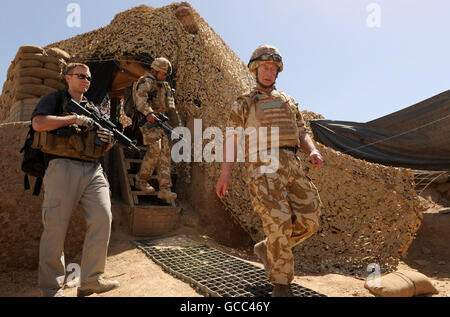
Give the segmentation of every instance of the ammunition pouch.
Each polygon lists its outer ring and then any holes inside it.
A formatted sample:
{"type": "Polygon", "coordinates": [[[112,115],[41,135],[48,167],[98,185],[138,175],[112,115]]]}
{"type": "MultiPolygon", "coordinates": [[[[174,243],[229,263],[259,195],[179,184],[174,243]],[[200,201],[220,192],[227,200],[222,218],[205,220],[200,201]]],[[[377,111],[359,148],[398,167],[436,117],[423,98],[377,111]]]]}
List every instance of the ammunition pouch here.
{"type": "Polygon", "coordinates": [[[32,148],[39,149],[44,153],[86,161],[95,162],[104,155],[107,146],[105,145],[100,146],[95,144],[95,140],[97,136],[96,131],[88,130],[90,131],[81,132],[71,135],[61,135],[57,133],[47,132],[36,132],[34,136],[32,148]]]}

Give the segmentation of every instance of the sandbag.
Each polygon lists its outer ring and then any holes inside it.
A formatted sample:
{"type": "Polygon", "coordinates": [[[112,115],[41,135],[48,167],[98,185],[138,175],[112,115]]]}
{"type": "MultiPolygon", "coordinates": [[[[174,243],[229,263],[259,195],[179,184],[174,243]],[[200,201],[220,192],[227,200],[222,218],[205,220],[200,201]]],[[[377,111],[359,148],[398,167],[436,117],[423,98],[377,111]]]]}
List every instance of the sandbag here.
{"type": "Polygon", "coordinates": [[[28,93],[23,93],[19,92],[15,94],[15,98],[13,99],[18,100],[30,99],[39,98],[39,96],[30,94],[28,93]]]}
{"type": "Polygon", "coordinates": [[[32,84],[42,84],[43,82],[44,81],[40,78],[32,77],[18,77],[15,82],[16,82],[16,87],[17,85],[32,84]]]}
{"type": "Polygon", "coordinates": [[[57,57],[46,55],[41,54],[37,53],[25,53],[18,56],[20,60],[37,60],[42,62],[43,63],[52,63],[57,64],[59,63],[59,59],[57,57]]]}
{"type": "Polygon", "coordinates": [[[23,45],[25,46],[21,46],[18,51],[18,54],[31,53],[41,53],[41,55],[44,51],[44,49],[40,47],[32,45],[23,45]]]}
{"type": "Polygon", "coordinates": [[[55,71],[49,69],[41,68],[24,68],[18,70],[17,73],[20,77],[35,77],[43,79],[58,79],[59,77],[59,73],[55,71]]]}
{"type": "Polygon", "coordinates": [[[55,89],[58,90],[64,90],[66,88],[65,84],[58,80],[50,79],[45,79],[44,81],[44,85],[55,89]]]}
{"type": "Polygon", "coordinates": [[[381,281],[380,285],[369,285],[367,280],[364,287],[374,294],[383,297],[410,297],[431,294],[437,294],[438,290],[434,287],[428,278],[424,275],[418,272],[406,270],[400,270],[380,277],[381,281]]]}
{"type": "Polygon", "coordinates": [[[37,105],[41,98],[35,97],[33,98],[26,98],[22,100],[26,105],[37,105]]]}
{"type": "Polygon", "coordinates": [[[52,70],[59,72],[61,71],[61,69],[59,65],[52,63],[45,63],[44,68],[52,70]]]}
{"type": "MultiPolygon", "coordinates": [[[[43,85],[29,84],[24,84],[26,85],[21,85],[17,87],[17,92],[20,93],[28,94],[40,97],[52,92],[56,91],[56,89],[43,85]]],[[[26,98],[21,98],[24,99],[26,98]]]]}
{"type": "Polygon", "coordinates": [[[16,64],[17,69],[25,68],[36,67],[40,68],[43,67],[43,63],[42,62],[38,60],[34,60],[30,59],[31,60],[21,60],[16,64]]]}
{"type": "Polygon", "coordinates": [[[7,78],[8,78],[14,73],[16,64],[17,63],[16,60],[13,60],[8,68],[7,73],[7,78]]]}
{"type": "Polygon", "coordinates": [[[45,51],[47,54],[58,58],[62,58],[67,61],[68,60],[70,59],[70,55],[66,52],[61,49],[57,48],[46,48],[45,51]]]}

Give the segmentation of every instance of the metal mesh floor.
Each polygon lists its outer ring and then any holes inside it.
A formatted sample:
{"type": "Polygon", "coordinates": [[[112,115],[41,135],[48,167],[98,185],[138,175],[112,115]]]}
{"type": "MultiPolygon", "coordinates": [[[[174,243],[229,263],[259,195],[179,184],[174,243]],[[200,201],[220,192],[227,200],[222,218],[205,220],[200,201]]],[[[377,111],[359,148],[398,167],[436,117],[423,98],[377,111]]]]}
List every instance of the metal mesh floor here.
{"type": "MultiPolygon", "coordinates": [[[[246,262],[238,259],[218,250],[204,245],[183,247],[163,247],[155,245],[151,240],[140,240],[135,242],[138,248],[147,254],[151,259],[165,270],[178,278],[183,280],[189,283],[202,293],[208,296],[219,297],[270,297],[273,287],[269,282],[263,269],[246,262]]],[[[292,284],[292,291],[295,297],[326,297],[326,296],[297,284],[292,284]]]]}

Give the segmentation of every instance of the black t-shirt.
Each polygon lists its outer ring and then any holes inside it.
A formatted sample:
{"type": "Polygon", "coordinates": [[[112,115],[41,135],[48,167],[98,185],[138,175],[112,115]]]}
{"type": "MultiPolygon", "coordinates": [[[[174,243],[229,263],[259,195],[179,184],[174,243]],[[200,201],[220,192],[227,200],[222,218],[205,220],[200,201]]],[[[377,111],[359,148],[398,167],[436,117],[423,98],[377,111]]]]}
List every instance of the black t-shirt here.
{"type": "MultiPolygon", "coordinates": [[[[36,116],[41,115],[45,115],[43,116],[50,115],[61,116],[63,112],[62,106],[65,98],[66,100],[70,100],[72,97],[67,90],[60,90],[43,96],[39,102],[36,106],[31,116],[31,120],[36,116]]],[[[83,107],[88,101],[84,98],[80,103],[83,107]]],[[[99,112],[97,108],[94,109],[98,116],[99,112]]]]}
{"type": "Polygon", "coordinates": [[[57,91],[43,96],[35,108],[31,117],[31,121],[35,116],[42,115],[55,115],[57,116],[62,115],[62,104],[64,101],[64,97],[71,98],[67,90],[57,91]]]}

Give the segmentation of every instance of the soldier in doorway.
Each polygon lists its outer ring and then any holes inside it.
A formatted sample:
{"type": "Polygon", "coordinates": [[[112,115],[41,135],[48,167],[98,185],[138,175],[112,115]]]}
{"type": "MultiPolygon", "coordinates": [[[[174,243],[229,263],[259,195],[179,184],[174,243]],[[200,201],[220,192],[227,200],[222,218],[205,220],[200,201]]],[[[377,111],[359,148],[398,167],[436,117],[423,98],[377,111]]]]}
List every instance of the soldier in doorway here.
{"type": "Polygon", "coordinates": [[[173,126],[179,126],[180,124],[178,113],[175,106],[173,91],[166,78],[172,74],[172,66],[169,60],[161,56],[153,61],[150,72],[145,74],[134,84],[133,91],[133,98],[135,101],[137,111],[147,118],[147,124],[139,128],[143,137],[143,142],[148,148],[140,169],[135,178],[135,187],[150,194],[155,192],[155,188],[151,186],[148,182],[151,178],[156,167],[159,186],[159,191],[157,195],[158,199],[172,200],[177,198],[177,194],[172,192],[171,167],[171,154],[169,140],[163,129],[153,123],[160,119],[155,115],[162,112],[169,117],[170,121],[173,126]]]}

